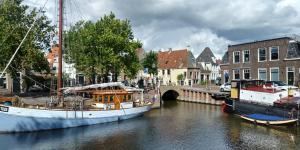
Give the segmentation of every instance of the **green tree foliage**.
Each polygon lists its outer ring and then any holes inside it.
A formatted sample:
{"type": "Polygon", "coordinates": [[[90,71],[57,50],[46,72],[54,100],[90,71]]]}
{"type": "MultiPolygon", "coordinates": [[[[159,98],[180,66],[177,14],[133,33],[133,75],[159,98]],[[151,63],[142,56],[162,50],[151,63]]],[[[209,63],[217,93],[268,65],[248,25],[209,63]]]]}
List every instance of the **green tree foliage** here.
{"type": "Polygon", "coordinates": [[[177,80],[180,81],[184,80],[184,75],[182,74],[180,74],[177,76],[177,80]]]}
{"type": "Polygon", "coordinates": [[[148,71],[151,76],[151,74],[153,75],[157,75],[158,73],[157,69],[158,65],[157,58],[157,53],[153,51],[151,51],[147,53],[143,61],[143,66],[144,68],[148,68],[148,71]]]}
{"type": "Polygon", "coordinates": [[[49,66],[47,61],[42,51],[48,49],[50,46],[50,42],[53,37],[54,33],[54,27],[49,24],[51,23],[45,15],[41,15],[35,8],[30,10],[28,6],[21,4],[23,0],[3,0],[0,5],[0,54],[0,69],[3,70],[19,45],[32,24],[33,24],[35,18],[37,18],[35,25],[27,37],[13,61],[7,71],[14,79],[17,72],[24,72],[26,73],[32,70],[39,72],[49,72],[49,66]]]}
{"type": "Polygon", "coordinates": [[[74,62],[77,70],[83,73],[90,78],[90,82],[95,82],[95,75],[102,75],[102,77],[106,77],[110,71],[115,74],[114,82],[117,76],[122,70],[128,77],[132,78],[136,75],[140,67],[137,55],[136,54],[136,49],[142,46],[141,42],[134,40],[134,38],[129,20],[123,20],[117,19],[113,13],[108,14],[110,15],[104,15],[101,19],[94,23],[90,21],[85,22],[81,21],[77,23],[67,32],[66,41],[68,41],[66,45],[66,54],[65,56],[69,62],[74,62]]]}

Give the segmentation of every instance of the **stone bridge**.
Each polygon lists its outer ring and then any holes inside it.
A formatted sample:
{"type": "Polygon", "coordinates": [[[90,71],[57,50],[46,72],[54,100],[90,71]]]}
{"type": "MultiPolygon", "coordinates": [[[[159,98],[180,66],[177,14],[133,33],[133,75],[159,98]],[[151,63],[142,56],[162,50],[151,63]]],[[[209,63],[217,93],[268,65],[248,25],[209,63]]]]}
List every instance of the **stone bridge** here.
{"type": "Polygon", "coordinates": [[[198,87],[178,86],[161,86],[160,89],[161,96],[162,100],[178,100],[176,99],[183,101],[196,102],[210,104],[221,105],[226,96],[228,96],[228,93],[219,92],[218,90],[212,89],[202,88],[198,87]]]}
{"type": "Polygon", "coordinates": [[[183,94],[182,86],[160,86],[160,91],[162,99],[164,100],[168,99],[169,100],[175,100],[182,96],[183,94]]]}

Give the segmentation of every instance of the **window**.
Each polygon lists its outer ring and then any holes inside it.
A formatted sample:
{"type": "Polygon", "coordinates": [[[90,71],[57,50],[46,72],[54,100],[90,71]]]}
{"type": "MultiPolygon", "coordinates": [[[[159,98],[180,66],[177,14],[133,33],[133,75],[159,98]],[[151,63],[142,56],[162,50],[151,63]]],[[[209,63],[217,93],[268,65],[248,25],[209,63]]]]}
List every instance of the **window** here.
{"type": "Polygon", "coordinates": [[[265,48],[259,48],[258,53],[258,57],[259,61],[265,61],[266,59],[266,52],[265,48]]]}
{"type": "Polygon", "coordinates": [[[233,62],[234,63],[239,63],[240,61],[240,52],[238,51],[234,51],[236,52],[233,52],[234,57],[233,62]]]}
{"type": "Polygon", "coordinates": [[[279,60],[279,47],[277,46],[272,46],[274,47],[270,47],[270,60],[279,60]]]}
{"type": "Polygon", "coordinates": [[[250,60],[250,51],[248,50],[244,50],[243,53],[243,62],[249,62],[250,60]]]}
{"type": "Polygon", "coordinates": [[[279,81],[279,68],[270,68],[270,80],[273,81],[279,81]]]}
{"type": "Polygon", "coordinates": [[[162,75],[166,74],[165,73],[165,70],[162,70],[162,75]]]}
{"type": "Polygon", "coordinates": [[[168,75],[170,75],[170,69],[168,69],[167,72],[168,75]]]}
{"type": "Polygon", "coordinates": [[[186,72],[184,72],[184,78],[186,78],[186,72]]]}
{"type": "Polygon", "coordinates": [[[233,69],[233,75],[234,79],[240,79],[239,69],[233,69]]]}
{"type": "Polygon", "coordinates": [[[250,69],[244,69],[243,71],[244,79],[250,79],[250,69]]]}
{"type": "Polygon", "coordinates": [[[192,78],[192,73],[191,71],[189,77],[192,78]]]}
{"type": "Polygon", "coordinates": [[[264,68],[259,68],[258,71],[258,76],[260,80],[267,80],[267,70],[264,68]]]}

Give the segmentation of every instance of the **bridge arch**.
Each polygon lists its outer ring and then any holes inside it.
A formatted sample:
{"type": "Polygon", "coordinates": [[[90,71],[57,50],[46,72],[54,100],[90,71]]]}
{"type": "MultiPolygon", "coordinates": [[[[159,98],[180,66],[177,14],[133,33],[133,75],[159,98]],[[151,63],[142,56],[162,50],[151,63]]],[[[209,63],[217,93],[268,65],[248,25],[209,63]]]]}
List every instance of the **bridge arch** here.
{"type": "Polygon", "coordinates": [[[181,97],[182,93],[181,87],[179,86],[161,86],[160,89],[161,96],[162,100],[175,100],[181,97]]]}

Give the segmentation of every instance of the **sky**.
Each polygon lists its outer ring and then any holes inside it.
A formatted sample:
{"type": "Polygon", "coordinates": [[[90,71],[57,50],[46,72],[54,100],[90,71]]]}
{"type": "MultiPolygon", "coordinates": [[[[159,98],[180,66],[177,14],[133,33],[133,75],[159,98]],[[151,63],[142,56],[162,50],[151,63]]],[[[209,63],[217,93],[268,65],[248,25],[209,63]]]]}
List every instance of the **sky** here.
{"type": "MultiPolygon", "coordinates": [[[[146,51],[153,50],[166,50],[170,48],[174,50],[187,48],[192,51],[195,57],[199,55],[205,47],[210,47],[217,58],[221,58],[227,50],[227,46],[234,44],[284,36],[289,36],[293,34],[300,35],[300,0],[206,0],[66,0],[66,16],[67,20],[65,24],[72,24],[79,20],[90,20],[95,21],[101,18],[105,14],[112,12],[120,19],[130,19],[135,38],[141,40],[146,51]]],[[[48,0],[45,8],[47,16],[53,20],[57,20],[57,7],[55,4],[58,0],[48,0]]],[[[47,0],[24,0],[23,3],[32,7],[41,7],[47,0]]]]}

